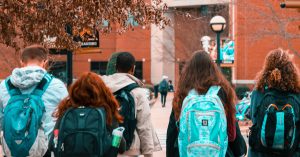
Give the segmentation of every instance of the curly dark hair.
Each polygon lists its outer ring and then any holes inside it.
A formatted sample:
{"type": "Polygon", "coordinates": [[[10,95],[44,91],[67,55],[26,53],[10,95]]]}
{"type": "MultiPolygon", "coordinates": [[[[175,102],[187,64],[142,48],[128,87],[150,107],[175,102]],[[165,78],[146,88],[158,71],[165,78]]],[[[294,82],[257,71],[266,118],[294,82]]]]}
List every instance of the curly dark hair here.
{"type": "Polygon", "coordinates": [[[273,88],[281,91],[288,92],[292,92],[299,93],[300,91],[299,71],[295,64],[294,64],[290,55],[288,52],[289,51],[285,51],[281,48],[270,51],[265,60],[264,66],[262,71],[258,73],[257,78],[257,82],[256,89],[262,92],[267,88],[273,88]]]}
{"type": "Polygon", "coordinates": [[[233,89],[228,81],[222,73],[220,69],[213,61],[207,52],[203,51],[196,51],[193,55],[189,61],[185,65],[183,71],[180,76],[177,89],[173,101],[173,109],[175,114],[175,118],[178,120],[181,112],[183,100],[188,94],[189,90],[195,89],[199,94],[203,94],[207,92],[210,87],[214,85],[218,85],[221,86],[226,94],[226,100],[224,100],[224,107],[226,114],[227,118],[227,122],[231,125],[230,123],[234,124],[235,118],[235,109],[236,97],[235,93],[233,89]]]}

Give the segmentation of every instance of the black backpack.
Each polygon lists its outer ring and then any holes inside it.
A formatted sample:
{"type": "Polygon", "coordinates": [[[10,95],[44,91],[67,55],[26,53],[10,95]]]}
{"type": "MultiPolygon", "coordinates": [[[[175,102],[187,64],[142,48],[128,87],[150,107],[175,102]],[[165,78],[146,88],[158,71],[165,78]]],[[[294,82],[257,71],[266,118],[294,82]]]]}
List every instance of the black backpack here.
{"type": "Polygon", "coordinates": [[[121,108],[120,111],[120,113],[123,117],[124,118],[123,123],[120,124],[121,127],[122,125],[125,129],[123,136],[125,138],[126,142],[126,150],[130,150],[129,149],[133,141],[134,136],[134,132],[136,128],[137,122],[136,116],[135,113],[135,102],[133,96],[129,92],[136,88],[140,86],[139,85],[135,83],[133,83],[115,92],[114,93],[115,97],[118,101],[121,108]]]}
{"type": "Polygon", "coordinates": [[[109,133],[106,127],[106,119],[105,110],[102,108],[91,108],[82,106],[77,108],[71,108],[67,110],[62,118],[57,122],[53,135],[50,140],[50,149],[52,149],[56,157],[104,157],[106,152],[107,153],[111,146],[112,138],[111,133],[109,133]],[[58,134],[58,136],[54,134],[58,134]]]}
{"type": "Polygon", "coordinates": [[[283,155],[288,156],[292,155],[295,150],[298,146],[299,136],[299,124],[298,120],[299,116],[299,104],[293,94],[285,93],[272,89],[265,92],[263,97],[255,114],[256,122],[250,129],[249,144],[254,150],[270,154],[277,155],[283,155]]]}

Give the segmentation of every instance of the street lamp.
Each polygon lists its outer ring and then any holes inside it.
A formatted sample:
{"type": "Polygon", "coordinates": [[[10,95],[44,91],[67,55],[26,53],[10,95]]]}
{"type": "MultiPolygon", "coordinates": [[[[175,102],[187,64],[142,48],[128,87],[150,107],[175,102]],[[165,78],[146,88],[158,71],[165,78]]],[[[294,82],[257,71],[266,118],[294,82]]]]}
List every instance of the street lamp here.
{"type": "Polygon", "coordinates": [[[217,61],[216,61],[218,66],[220,67],[221,62],[220,57],[221,53],[220,55],[220,35],[222,31],[226,28],[226,21],[224,17],[220,16],[214,16],[210,21],[210,25],[212,30],[217,34],[217,61]]]}

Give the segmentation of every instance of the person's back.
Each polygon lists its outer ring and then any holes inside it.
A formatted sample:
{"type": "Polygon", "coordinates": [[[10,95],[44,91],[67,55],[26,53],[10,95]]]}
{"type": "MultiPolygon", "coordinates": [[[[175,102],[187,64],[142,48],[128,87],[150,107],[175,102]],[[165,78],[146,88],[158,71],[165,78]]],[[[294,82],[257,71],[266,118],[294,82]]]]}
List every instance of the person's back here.
{"type": "Polygon", "coordinates": [[[91,72],[86,72],[70,87],[70,96],[64,99],[59,105],[54,115],[54,116],[58,118],[50,143],[50,147],[56,156],[65,157],[81,157],[86,156],[105,157],[107,156],[112,157],[117,156],[119,151],[124,152],[125,148],[125,140],[119,141],[122,139],[122,135],[119,136],[120,138],[113,139],[112,134],[114,129],[118,127],[118,122],[122,122],[122,118],[118,111],[119,105],[111,92],[98,75],[91,72]],[[121,144],[119,149],[119,144],[121,144]]]}
{"type": "Polygon", "coordinates": [[[297,68],[292,61],[288,53],[280,49],[277,49],[270,52],[266,58],[263,70],[258,74],[256,88],[252,93],[251,98],[251,118],[253,125],[250,129],[249,138],[249,143],[250,147],[249,156],[257,157],[264,156],[300,156],[299,145],[299,137],[300,131],[299,120],[300,116],[299,112],[300,106],[300,87],[299,74],[297,68]]]}
{"type": "Polygon", "coordinates": [[[12,75],[0,83],[0,102],[1,112],[0,117],[3,121],[1,125],[1,129],[4,133],[3,142],[4,153],[8,156],[42,156],[46,153],[48,146],[48,142],[49,136],[55,124],[55,120],[52,116],[52,114],[61,100],[68,95],[68,93],[64,83],[48,74],[44,68],[46,67],[48,56],[48,51],[41,46],[34,45],[24,49],[22,52],[21,57],[22,68],[17,68],[13,70],[12,75]],[[24,147],[25,141],[15,139],[25,137],[30,141],[24,147]],[[22,132],[18,131],[13,125],[18,125],[18,127],[22,127],[24,125],[22,132]],[[20,114],[23,112],[29,112],[24,117],[20,114]],[[25,99],[23,102],[19,101],[17,97],[21,100],[25,99]],[[20,142],[24,143],[18,146],[20,142]],[[25,108],[27,105],[30,109],[25,108]],[[15,137],[16,134],[19,137],[15,137]]]}
{"type": "MultiPolygon", "coordinates": [[[[136,156],[141,155],[148,156],[152,156],[153,152],[161,150],[161,148],[156,134],[154,129],[152,125],[151,118],[150,108],[145,89],[141,88],[142,82],[133,76],[135,60],[133,56],[129,53],[125,52],[121,52],[118,56],[116,65],[117,73],[109,76],[102,76],[103,79],[107,86],[111,89],[113,93],[117,94],[117,92],[131,85],[139,85],[137,87],[130,89],[130,93],[134,100],[134,108],[136,116],[136,127],[134,130],[134,136],[132,140],[129,144],[130,146],[128,150],[124,153],[119,156],[136,156]]],[[[126,129],[125,132],[126,135],[126,129]]]]}
{"type": "Polygon", "coordinates": [[[239,128],[235,121],[235,108],[234,108],[236,97],[234,92],[230,84],[222,74],[220,70],[208,54],[204,51],[198,51],[200,52],[195,52],[188,62],[184,66],[173,101],[173,108],[168,128],[167,137],[167,157],[176,156],[209,156],[213,157],[242,156],[246,154],[246,144],[240,133],[239,128]],[[179,122],[179,126],[175,123],[179,122]]]}

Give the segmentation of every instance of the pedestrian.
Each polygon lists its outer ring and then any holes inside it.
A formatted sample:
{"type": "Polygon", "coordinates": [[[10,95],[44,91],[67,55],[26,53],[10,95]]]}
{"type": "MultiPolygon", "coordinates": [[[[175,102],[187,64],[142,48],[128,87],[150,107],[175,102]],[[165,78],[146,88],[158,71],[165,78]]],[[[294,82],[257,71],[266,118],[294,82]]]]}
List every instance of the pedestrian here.
{"type": "Polygon", "coordinates": [[[113,157],[112,154],[118,155],[118,151],[123,152],[125,151],[125,139],[122,140],[120,148],[113,152],[112,145],[112,131],[117,128],[120,121],[121,123],[123,119],[118,110],[119,106],[117,101],[109,89],[98,75],[92,72],[86,72],[69,88],[70,95],[60,103],[54,115],[58,120],[56,125],[50,142],[51,144],[51,148],[56,155],[68,157],[71,156],[84,156],[107,157],[105,156],[113,157]]]}
{"type": "Polygon", "coordinates": [[[169,85],[167,81],[168,76],[167,78],[167,76],[163,76],[162,79],[162,80],[159,84],[159,91],[161,95],[161,99],[162,107],[165,107],[167,95],[169,90],[169,85]]]}
{"type": "Polygon", "coordinates": [[[170,80],[168,81],[169,87],[169,92],[174,92],[174,87],[172,83],[172,80],[170,80]]]}
{"type": "Polygon", "coordinates": [[[162,150],[158,139],[152,124],[151,117],[149,102],[146,93],[145,89],[141,88],[143,84],[140,80],[133,76],[135,67],[135,58],[131,53],[127,52],[120,52],[117,58],[116,67],[117,73],[107,76],[102,76],[102,78],[106,84],[112,91],[119,102],[121,107],[121,114],[124,118],[124,122],[119,125],[126,127],[125,128],[124,137],[126,140],[126,149],[125,153],[118,155],[123,157],[130,156],[134,156],[143,155],[146,157],[151,157],[155,151],[162,150]]]}
{"type": "Polygon", "coordinates": [[[300,156],[299,141],[300,127],[299,122],[300,114],[299,116],[300,102],[300,88],[299,71],[288,52],[281,49],[276,49],[269,52],[265,60],[262,71],[258,73],[255,88],[251,96],[250,114],[251,112],[252,127],[250,128],[249,143],[250,146],[249,157],[271,157],[284,156],[289,157],[291,156],[296,157],[300,156]]]}
{"type": "Polygon", "coordinates": [[[42,46],[38,45],[33,45],[23,49],[20,56],[21,68],[14,69],[11,75],[6,80],[1,82],[0,87],[0,106],[1,110],[0,119],[3,120],[1,128],[3,132],[2,143],[5,155],[8,156],[16,156],[20,157],[27,156],[44,156],[48,148],[49,137],[55,125],[55,118],[51,117],[53,112],[61,100],[65,98],[68,94],[67,90],[63,82],[55,78],[45,70],[48,62],[48,50],[42,46]]]}
{"type": "Polygon", "coordinates": [[[235,119],[235,108],[236,96],[230,84],[222,74],[220,70],[206,51],[199,51],[194,53],[190,60],[185,65],[178,84],[173,101],[173,109],[171,113],[170,119],[167,132],[167,149],[166,153],[167,157],[204,156],[219,157],[228,156],[243,156],[247,151],[246,144],[240,132],[239,127],[235,119]]]}

